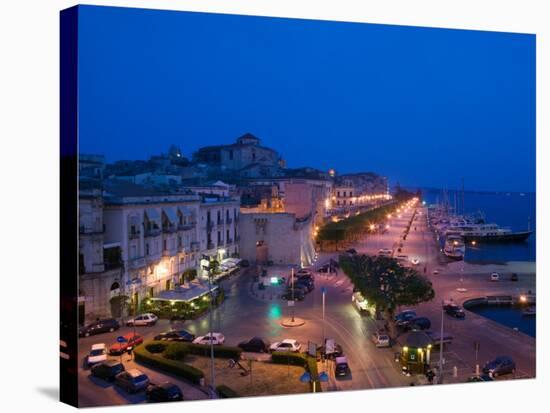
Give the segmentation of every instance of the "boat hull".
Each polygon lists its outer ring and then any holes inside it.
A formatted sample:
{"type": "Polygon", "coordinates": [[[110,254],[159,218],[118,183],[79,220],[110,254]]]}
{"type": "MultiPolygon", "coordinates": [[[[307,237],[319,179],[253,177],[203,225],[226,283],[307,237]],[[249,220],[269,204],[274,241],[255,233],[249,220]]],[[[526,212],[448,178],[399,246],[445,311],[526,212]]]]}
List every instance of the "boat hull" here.
{"type": "Polygon", "coordinates": [[[482,243],[484,242],[488,243],[505,242],[525,242],[529,238],[533,231],[523,231],[521,232],[517,232],[505,234],[491,235],[463,235],[464,242],[470,242],[474,241],[482,243]]]}

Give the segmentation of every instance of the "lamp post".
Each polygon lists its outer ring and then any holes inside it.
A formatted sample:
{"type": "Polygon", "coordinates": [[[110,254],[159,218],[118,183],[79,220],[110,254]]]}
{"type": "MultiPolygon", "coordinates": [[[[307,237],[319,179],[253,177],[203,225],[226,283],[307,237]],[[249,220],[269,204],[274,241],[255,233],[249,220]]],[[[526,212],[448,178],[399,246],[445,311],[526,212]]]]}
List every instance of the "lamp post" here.
{"type": "MultiPolygon", "coordinates": [[[[322,342],[326,347],[325,338],[325,301],[326,291],[326,287],[322,287],[321,289],[322,293],[322,322],[323,320],[322,329],[322,342]]],[[[325,346],[325,350],[326,352],[326,348],[325,346]]]]}
{"type": "Polygon", "coordinates": [[[291,268],[291,296],[293,304],[291,308],[291,322],[293,323],[295,322],[294,311],[294,302],[295,304],[294,297],[294,268],[291,268]]]}
{"type": "Polygon", "coordinates": [[[214,356],[213,333],[213,295],[211,277],[212,279],[212,273],[209,268],[208,273],[208,278],[210,298],[209,309],[209,328],[210,332],[209,336],[210,346],[211,370],[211,383],[212,391],[215,392],[215,379],[214,356]]]}
{"type": "Polygon", "coordinates": [[[439,345],[440,349],[439,360],[439,373],[438,382],[440,385],[443,381],[443,347],[444,325],[444,310],[443,303],[442,301],[441,318],[440,340],[439,345]]]}

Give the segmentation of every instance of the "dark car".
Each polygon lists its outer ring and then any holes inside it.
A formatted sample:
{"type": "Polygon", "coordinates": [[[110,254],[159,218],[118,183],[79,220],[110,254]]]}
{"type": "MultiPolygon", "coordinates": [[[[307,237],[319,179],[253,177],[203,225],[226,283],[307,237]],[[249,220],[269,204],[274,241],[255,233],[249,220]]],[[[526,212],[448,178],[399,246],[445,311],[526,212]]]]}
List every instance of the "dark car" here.
{"type": "Polygon", "coordinates": [[[295,283],[295,288],[297,288],[305,290],[305,292],[311,292],[314,288],[314,283],[306,280],[300,280],[295,283]]]}
{"type": "Polygon", "coordinates": [[[319,268],[318,271],[320,273],[336,273],[336,267],[333,265],[329,264],[325,264],[319,268]]]}
{"type": "Polygon", "coordinates": [[[506,356],[500,356],[484,365],[483,372],[491,376],[491,377],[495,377],[507,374],[515,373],[516,367],[515,362],[510,357],[506,356]]]}
{"type": "Polygon", "coordinates": [[[113,319],[104,319],[98,320],[90,324],[79,329],[79,336],[82,337],[89,337],[87,336],[108,332],[112,332],[119,329],[120,325],[117,320],[113,319]]]}
{"type": "Polygon", "coordinates": [[[109,360],[92,366],[91,371],[92,376],[100,378],[109,381],[114,381],[117,375],[125,370],[124,366],[120,361],[116,360],[109,360]]]}
{"type": "Polygon", "coordinates": [[[405,330],[426,330],[430,328],[431,326],[431,322],[428,318],[424,317],[417,317],[412,319],[398,324],[399,327],[405,330]]]}
{"type": "Polygon", "coordinates": [[[348,249],[347,248],[346,253],[347,253],[351,255],[356,255],[357,253],[356,249],[352,248],[348,249]]]}
{"type": "Polygon", "coordinates": [[[129,393],[135,393],[139,391],[147,389],[149,385],[149,379],[147,375],[137,369],[133,369],[121,372],[115,377],[115,381],[116,385],[124,389],[129,393]]]}
{"type": "Polygon", "coordinates": [[[241,260],[239,264],[240,264],[241,267],[249,267],[250,265],[249,261],[245,259],[244,259],[242,260],[241,260]]]}
{"type": "Polygon", "coordinates": [[[515,282],[519,280],[518,274],[516,273],[512,273],[510,280],[515,282]]]}
{"type": "Polygon", "coordinates": [[[348,363],[346,357],[340,356],[342,357],[337,357],[335,360],[335,374],[336,378],[349,375],[350,371],[348,363]]]}
{"type": "Polygon", "coordinates": [[[407,322],[412,319],[416,317],[416,312],[413,310],[406,310],[397,314],[394,319],[398,324],[401,322],[407,322]]]}
{"type": "Polygon", "coordinates": [[[487,374],[483,374],[481,375],[476,375],[472,376],[467,379],[467,382],[484,382],[493,381],[493,378],[487,374]]]}
{"type": "Polygon", "coordinates": [[[195,335],[185,330],[169,330],[171,331],[164,332],[159,334],[154,337],[154,340],[167,341],[190,342],[191,342],[195,339],[195,335]]]}
{"type": "Polygon", "coordinates": [[[165,382],[158,385],[154,384],[150,384],[147,389],[146,394],[147,400],[151,402],[161,402],[180,401],[184,400],[183,394],[180,388],[176,385],[170,382],[165,382]]]}
{"type": "Polygon", "coordinates": [[[291,301],[294,297],[294,301],[300,301],[304,300],[305,296],[304,292],[300,289],[295,289],[293,295],[292,290],[288,289],[281,297],[285,300],[291,301]]]}
{"type": "Polygon", "coordinates": [[[463,319],[465,318],[465,311],[459,306],[455,304],[448,304],[443,307],[445,312],[449,315],[456,318],[463,319]]]}
{"type": "Polygon", "coordinates": [[[254,352],[263,353],[269,351],[269,344],[270,343],[259,337],[253,337],[248,341],[242,342],[237,345],[244,351],[249,352],[254,352]]]}

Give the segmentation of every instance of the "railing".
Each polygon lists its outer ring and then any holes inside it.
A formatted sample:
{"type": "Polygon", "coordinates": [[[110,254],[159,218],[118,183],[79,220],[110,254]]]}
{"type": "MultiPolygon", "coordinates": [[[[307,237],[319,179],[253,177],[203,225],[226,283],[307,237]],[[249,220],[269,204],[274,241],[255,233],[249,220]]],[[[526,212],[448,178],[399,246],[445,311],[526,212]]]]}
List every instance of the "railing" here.
{"type": "Polygon", "coordinates": [[[102,234],[104,233],[103,229],[91,228],[90,227],[80,226],[79,229],[79,234],[87,235],[102,234]]]}
{"type": "Polygon", "coordinates": [[[165,233],[175,233],[177,231],[177,227],[175,226],[166,226],[161,230],[165,233]]]}
{"type": "Polygon", "coordinates": [[[129,234],[129,238],[130,240],[135,239],[139,239],[140,235],[140,232],[138,231],[136,232],[132,232],[134,233],[130,232],[129,234]]]}
{"type": "Polygon", "coordinates": [[[153,237],[158,236],[161,234],[161,230],[158,228],[154,228],[156,229],[145,230],[145,237],[153,237]]]}
{"type": "Polygon", "coordinates": [[[178,226],[178,230],[183,231],[189,230],[194,228],[196,223],[194,222],[190,223],[184,224],[179,224],[178,226]]]}
{"type": "Polygon", "coordinates": [[[145,267],[146,264],[145,259],[144,257],[139,257],[137,258],[129,259],[128,261],[128,265],[129,269],[135,269],[143,267],[145,267]]]}

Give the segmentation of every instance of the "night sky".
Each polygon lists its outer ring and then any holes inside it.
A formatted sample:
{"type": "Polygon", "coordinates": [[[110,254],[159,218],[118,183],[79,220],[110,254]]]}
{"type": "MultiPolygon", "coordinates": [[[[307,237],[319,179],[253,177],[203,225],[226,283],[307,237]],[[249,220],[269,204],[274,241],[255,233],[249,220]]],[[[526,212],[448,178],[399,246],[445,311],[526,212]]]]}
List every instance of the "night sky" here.
{"type": "Polygon", "coordinates": [[[261,138],[264,145],[278,149],[290,167],[310,166],[322,169],[334,168],[339,172],[375,171],[402,185],[449,188],[459,187],[462,176],[467,189],[515,191],[535,191],[535,35],[531,35],[223,15],[81,6],[79,51],[80,153],[104,153],[108,162],[120,159],[144,159],[167,150],[170,144],[178,144],[187,157],[200,146],[231,143],[247,131],[261,138]]]}

